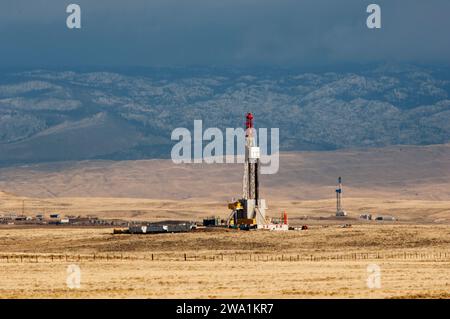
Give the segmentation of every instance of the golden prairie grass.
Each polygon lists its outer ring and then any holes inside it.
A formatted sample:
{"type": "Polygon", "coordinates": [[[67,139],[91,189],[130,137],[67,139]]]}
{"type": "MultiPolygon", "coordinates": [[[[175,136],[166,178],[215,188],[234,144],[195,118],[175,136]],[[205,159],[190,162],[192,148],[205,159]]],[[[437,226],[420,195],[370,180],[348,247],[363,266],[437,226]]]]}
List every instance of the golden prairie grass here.
{"type": "Polygon", "coordinates": [[[336,225],[314,225],[307,231],[293,232],[250,232],[238,231],[198,232],[183,234],[139,235],[112,235],[112,229],[58,228],[22,229],[0,228],[0,255],[25,254],[47,256],[51,254],[68,254],[70,260],[42,258],[38,261],[14,259],[0,259],[0,297],[7,298],[212,298],[414,298],[450,298],[450,229],[445,225],[356,225],[351,228],[341,228],[336,225]],[[359,259],[331,259],[316,261],[304,260],[246,259],[249,255],[258,256],[330,256],[378,253],[381,258],[359,259]],[[69,289],[66,284],[67,268],[69,264],[78,264],[81,270],[81,289],[69,289]],[[379,265],[381,270],[381,288],[371,290],[367,285],[367,266],[373,263],[379,265]],[[78,254],[90,256],[94,253],[98,256],[119,255],[132,259],[77,259],[78,254]],[[225,259],[184,260],[180,258],[185,252],[189,256],[209,256],[226,255],[225,259]],[[158,260],[158,255],[177,256],[177,260],[158,260]],[[236,262],[230,256],[241,256],[236,262]],[[150,258],[151,253],[155,254],[155,261],[150,258]],[[403,254],[414,257],[404,259],[403,254]]]}
{"type": "Polygon", "coordinates": [[[381,288],[371,290],[367,285],[367,265],[375,261],[317,262],[262,262],[258,263],[209,261],[201,262],[147,261],[113,261],[82,262],[78,263],[81,270],[81,287],[77,289],[69,289],[66,284],[67,266],[73,263],[59,262],[33,264],[1,264],[2,275],[1,298],[199,298],[402,298],[409,297],[450,298],[450,262],[377,261],[381,269],[381,288]]]}

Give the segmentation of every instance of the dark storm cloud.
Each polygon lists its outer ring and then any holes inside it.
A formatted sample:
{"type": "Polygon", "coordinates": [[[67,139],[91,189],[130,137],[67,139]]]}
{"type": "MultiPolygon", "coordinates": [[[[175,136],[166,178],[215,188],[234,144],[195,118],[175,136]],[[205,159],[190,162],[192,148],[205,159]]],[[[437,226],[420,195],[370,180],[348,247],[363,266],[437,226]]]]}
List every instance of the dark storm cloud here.
{"type": "Polygon", "coordinates": [[[29,67],[103,65],[120,66],[141,65],[145,66],[166,65],[266,65],[297,66],[396,61],[450,64],[450,41],[448,35],[450,28],[450,0],[391,0],[387,1],[343,0],[188,0],[73,0],[69,1],[59,0],[3,0],[0,4],[0,67],[21,66],[29,67]],[[78,3],[82,9],[82,30],[67,30],[65,23],[66,17],[65,8],[70,3],[78,3]],[[366,8],[369,3],[379,3],[382,9],[382,30],[368,30],[365,23],[367,17],[366,8]]]}

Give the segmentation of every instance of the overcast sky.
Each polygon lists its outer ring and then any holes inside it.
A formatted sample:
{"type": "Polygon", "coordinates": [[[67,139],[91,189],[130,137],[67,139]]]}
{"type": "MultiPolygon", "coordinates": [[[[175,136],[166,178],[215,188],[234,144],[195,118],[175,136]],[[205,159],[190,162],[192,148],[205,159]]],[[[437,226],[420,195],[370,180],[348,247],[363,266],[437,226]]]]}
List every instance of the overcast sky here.
{"type": "Polygon", "coordinates": [[[317,66],[353,63],[386,62],[432,63],[450,65],[450,0],[273,0],[26,0],[0,0],[0,67],[135,66],[187,66],[191,65],[282,66],[317,66]],[[69,30],[66,26],[66,6],[71,3],[80,4],[82,11],[82,30],[69,30]],[[382,11],[382,30],[369,30],[366,26],[366,6],[371,3],[380,4],[382,11]]]}

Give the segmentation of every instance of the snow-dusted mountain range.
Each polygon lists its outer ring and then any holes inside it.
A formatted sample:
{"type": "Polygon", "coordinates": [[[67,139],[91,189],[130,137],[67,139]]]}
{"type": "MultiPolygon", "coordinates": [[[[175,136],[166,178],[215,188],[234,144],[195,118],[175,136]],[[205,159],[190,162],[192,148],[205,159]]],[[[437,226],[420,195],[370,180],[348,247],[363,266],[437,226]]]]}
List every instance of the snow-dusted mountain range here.
{"type": "Polygon", "coordinates": [[[366,67],[351,71],[327,72],[306,72],[291,70],[196,69],[192,68],[107,71],[54,70],[0,71],[0,164],[9,164],[65,160],[162,158],[170,156],[170,149],[175,142],[170,140],[172,130],[177,127],[192,127],[194,119],[202,119],[205,127],[238,127],[244,125],[244,112],[255,112],[257,127],[280,127],[281,150],[327,150],[358,147],[379,147],[398,144],[428,145],[450,142],[450,68],[385,65],[375,67],[366,67]]]}

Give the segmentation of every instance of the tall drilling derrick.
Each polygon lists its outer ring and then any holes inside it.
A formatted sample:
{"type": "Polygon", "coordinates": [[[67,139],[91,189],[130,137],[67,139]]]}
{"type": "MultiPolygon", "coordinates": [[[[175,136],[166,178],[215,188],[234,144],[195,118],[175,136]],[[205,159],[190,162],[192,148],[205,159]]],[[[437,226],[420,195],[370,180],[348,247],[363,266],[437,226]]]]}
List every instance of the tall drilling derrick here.
{"type": "Polygon", "coordinates": [[[259,147],[256,146],[253,134],[254,127],[253,126],[253,115],[249,112],[246,117],[246,127],[245,136],[246,140],[245,147],[245,161],[243,181],[243,199],[258,199],[259,187],[258,183],[259,171],[259,158],[260,156],[259,147]]]}
{"type": "Polygon", "coordinates": [[[267,224],[265,216],[266,205],[265,200],[260,198],[259,189],[260,157],[260,149],[256,144],[254,134],[253,115],[249,112],[246,116],[245,147],[245,157],[243,181],[243,193],[241,199],[228,205],[232,212],[228,220],[228,224],[234,226],[256,227],[267,224]]]}
{"type": "Polygon", "coordinates": [[[342,179],[340,176],[338,179],[338,186],[336,190],[336,216],[340,217],[348,215],[347,214],[342,208],[342,179]]]}

